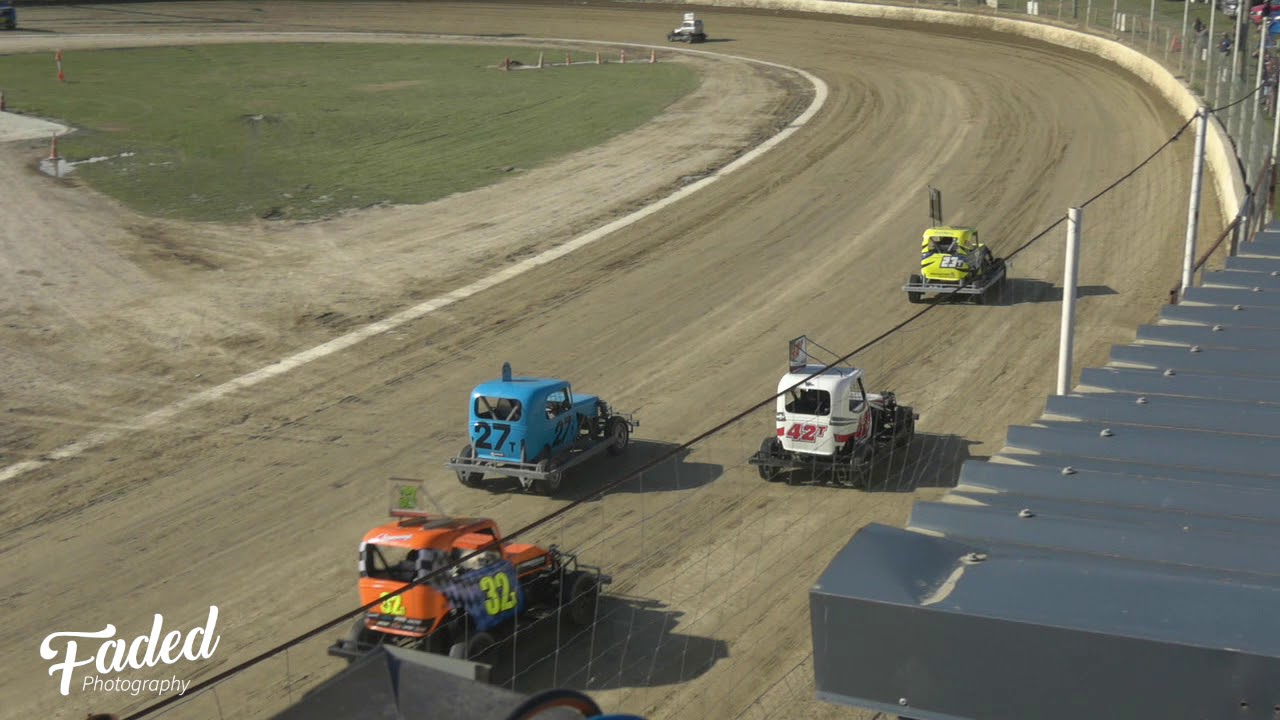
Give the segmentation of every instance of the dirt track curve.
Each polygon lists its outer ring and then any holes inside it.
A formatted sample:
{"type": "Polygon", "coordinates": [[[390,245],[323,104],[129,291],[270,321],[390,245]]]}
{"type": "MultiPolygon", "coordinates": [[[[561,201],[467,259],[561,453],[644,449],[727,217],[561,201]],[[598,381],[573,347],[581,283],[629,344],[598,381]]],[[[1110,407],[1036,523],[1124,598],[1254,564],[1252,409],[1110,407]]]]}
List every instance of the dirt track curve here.
{"type": "MultiPolygon", "coordinates": [[[[30,171],[42,143],[0,145],[0,178],[8,208],[0,232],[4,420],[0,427],[1,470],[107,427],[122,430],[118,440],[1,483],[0,717],[64,718],[141,708],[151,698],[99,692],[60,697],[37,650],[46,633],[115,625],[126,638],[146,632],[156,611],[173,627],[190,627],[219,605],[221,642],[213,660],[151,673],[199,680],[355,606],[354,550],[361,534],[384,517],[387,476],[424,477],[441,508],[518,527],[774,392],[787,339],[801,334],[846,351],[915,312],[898,288],[914,263],[929,183],[944,189],[948,221],[980,224],[987,242],[1006,252],[1133,166],[1182,123],[1155,95],[1130,77],[1086,56],[979,33],[706,9],[710,52],[770,60],[811,71],[831,88],[825,109],[804,129],[745,170],[572,256],[272,381],[133,433],[126,427],[137,416],[485,275],[494,268],[590,229],[733,157],[808,105],[808,84],[740,62],[696,61],[708,79],[699,94],[632,136],[493,188],[421,208],[372,209],[320,224],[222,229],[139,218],[74,183],[59,185],[30,171]],[[557,499],[462,488],[440,465],[465,442],[465,394],[508,360],[522,373],[562,376],[641,418],[632,455],[573,477],[557,499]]],[[[770,413],[757,413],[636,484],[586,504],[527,539],[576,549],[618,579],[591,648],[569,650],[518,679],[520,689],[546,684],[582,686],[609,707],[652,717],[856,717],[859,713],[813,702],[807,590],[835,551],[865,522],[902,524],[914,498],[939,491],[864,492],[764,484],[744,462],[773,427],[770,413]]],[[[1015,259],[1008,302],[994,307],[943,306],[860,358],[873,388],[893,389],[922,415],[916,455],[892,484],[945,485],[963,460],[997,451],[1008,425],[1033,420],[1054,383],[1062,229],[1015,259]]],[[[85,47],[67,34],[354,30],[561,37],[653,44],[679,19],[679,8],[606,5],[389,4],[344,6],[270,2],[28,8],[11,47],[85,47]]],[[[1154,313],[1178,275],[1191,143],[1178,143],[1121,190],[1087,209],[1076,364],[1095,363],[1154,313]]],[[[323,653],[339,627],[289,653],[269,662],[167,717],[248,717],[274,710],[341,666],[323,653]]]]}

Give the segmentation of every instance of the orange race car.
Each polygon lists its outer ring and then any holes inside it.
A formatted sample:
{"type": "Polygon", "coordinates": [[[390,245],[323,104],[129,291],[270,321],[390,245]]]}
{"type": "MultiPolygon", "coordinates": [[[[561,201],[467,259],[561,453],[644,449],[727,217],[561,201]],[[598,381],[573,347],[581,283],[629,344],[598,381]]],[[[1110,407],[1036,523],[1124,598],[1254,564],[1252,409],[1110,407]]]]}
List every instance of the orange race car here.
{"type": "MultiPolygon", "coordinates": [[[[496,523],[491,519],[450,517],[414,509],[416,498],[391,509],[395,520],[369,531],[361,541],[359,552],[359,590],[362,606],[388,598],[356,618],[347,638],[330,647],[328,654],[354,660],[382,642],[470,660],[482,659],[486,650],[516,631],[517,618],[522,629],[559,611],[564,619],[582,627],[593,623],[599,588],[612,580],[593,567],[578,564],[575,556],[557,549],[504,541],[496,523]],[[386,597],[418,579],[425,581],[394,597],[386,597]]],[[[401,498],[417,491],[411,486],[400,486],[401,498]]]]}

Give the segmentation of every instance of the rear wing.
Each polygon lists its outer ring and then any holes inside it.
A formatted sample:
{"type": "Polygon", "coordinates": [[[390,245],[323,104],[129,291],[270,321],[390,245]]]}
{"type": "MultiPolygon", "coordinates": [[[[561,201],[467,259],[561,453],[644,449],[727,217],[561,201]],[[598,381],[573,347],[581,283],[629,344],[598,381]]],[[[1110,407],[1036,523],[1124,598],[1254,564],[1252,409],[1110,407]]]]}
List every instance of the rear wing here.
{"type": "Polygon", "coordinates": [[[840,354],[824,347],[808,339],[805,334],[789,341],[789,349],[788,372],[793,373],[803,372],[811,360],[818,365],[825,366],[840,359],[840,354]],[[832,360],[824,361],[809,351],[810,344],[831,356],[832,360]]]}
{"type": "Polygon", "coordinates": [[[393,477],[389,481],[389,515],[393,517],[409,518],[418,517],[450,517],[435,502],[426,489],[424,479],[393,477]],[[434,506],[434,513],[428,507],[428,501],[434,506]]]}

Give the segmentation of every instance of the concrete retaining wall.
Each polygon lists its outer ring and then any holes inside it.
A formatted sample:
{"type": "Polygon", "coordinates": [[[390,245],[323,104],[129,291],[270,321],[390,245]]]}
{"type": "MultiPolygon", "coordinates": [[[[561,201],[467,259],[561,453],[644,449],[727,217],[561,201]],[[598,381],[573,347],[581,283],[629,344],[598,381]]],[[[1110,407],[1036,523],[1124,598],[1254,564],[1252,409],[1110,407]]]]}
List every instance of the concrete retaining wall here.
{"type": "MultiPolygon", "coordinates": [[[[1132,73],[1158,91],[1182,118],[1190,118],[1201,104],[1189,89],[1157,61],[1118,42],[1064,28],[1025,20],[952,11],[821,0],[685,0],[686,4],[834,14],[907,22],[917,22],[984,29],[1025,37],[1089,53],[1111,62],[1132,73]]],[[[1222,215],[1227,220],[1235,217],[1245,197],[1244,179],[1227,133],[1216,117],[1211,119],[1206,144],[1206,186],[1214,188],[1222,215]]],[[[1185,137],[1193,137],[1194,125],[1185,137]]]]}

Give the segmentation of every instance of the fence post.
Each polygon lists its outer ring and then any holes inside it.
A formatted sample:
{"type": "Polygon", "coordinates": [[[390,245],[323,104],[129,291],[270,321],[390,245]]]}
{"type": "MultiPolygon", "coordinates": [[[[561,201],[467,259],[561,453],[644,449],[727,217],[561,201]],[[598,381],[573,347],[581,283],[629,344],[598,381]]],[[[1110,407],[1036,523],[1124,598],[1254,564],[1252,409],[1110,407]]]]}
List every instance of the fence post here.
{"type": "Polygon", "coordinates": [[[1264,18],[1259,27],[1260,33],[1257,70],[1254,88],[1258,90],[1253,99],[1251,118],[1251,136],[1256,136],[1258,112],[1259,108],[1262,103],[1262,92],[1260,88],[1263,81],[1266,55],[1265,50],[1266,40],[1271,22],[1270,18],[1264,18]]]}
{"type": "Polygon", "coordinates": [[[1228,256],[1232,257],[1236,256],[1240,244],[1247,238],[1253,214],[1253,197],[1252,193],[1248,193],[1245,197],[1243,206],[1237,220],[1237,224],[1230,241],[1228,251],[1228,256]]]}
{"type": "Polygon", "coordinates": [[[1151,0],[1148,29],[1147,55],[1151,55],[1152,45],[1155,33],[1155,25],[1154,21],[1155,17],[1156,0],[1151,0]]]}
{"type": "Polygon", "coordinates": [[[1206,69],[1203,96],[1208,103],[1215,103],[1210,92],[1210,84],[1213,80],[1214,53],[1215,55],[1214,42],[1215,22],[1217,13],[1216,8],[1210,12],[1210,21],[1208,31],[1206,47],[1206,69]]]}
{"type": "Polygon", "coordinates": [[[1233,84],[1238,78],[1239,70],[1239,56],[1240,46],[1243,40],[1242,32],[1243,13],[1239,12],[1244,3],[1242,2],[1237,5],[1237,11],[1235,19],[1234,35],[1232,41],[1232,80],[1233,84]]]}
{"type": "Polygon", "coordinates": [[[1280,144],[1280,102],[1276,102],[1279,98],[1273,98],[1272,106],[1274,111],[1273,122],[1273,131],[1270,149],[1269,166],[1269,181],[1266,188],[1268,192],[1268,200],[1266,204],[1265,222],[1270,223],[1273,217],[1273,210],[1270,198],[1270,186],[1275,177],[1277,164],[1276,157],[1280,144]]]}
{"type": "Polygon", "coordinates": [[[1189,207],[1180,295],[1183,296],[1192,283],[1201,195],[1204,157],[1209,115],[1207,108],[1201,107],[1196,114],[1198,119],[1193,164],[1193,173],[1189,207]]]}
{"type": "Polygon", "coordinates": [[[1068,210],[1067,237],[1063,284],[1062,311],[1060,333],[1060,346],[1056,394],[1063,397],[1068,393],[1072,372],[1073,341],[1075,304],[1077,294],[1081,209],[1073,207],[1068,210]]]}
{"type": "Polygon", "coordinates": [[[1195,45],[1192,43],[1188,43],[1187,32],[1190,2],[1184,2],[1184,10],[1180,37],[1182,42],[1181,50],[1178,68],[1179,75],[1184,72],[1184,68],[1188,45],[1195,45]]]}

